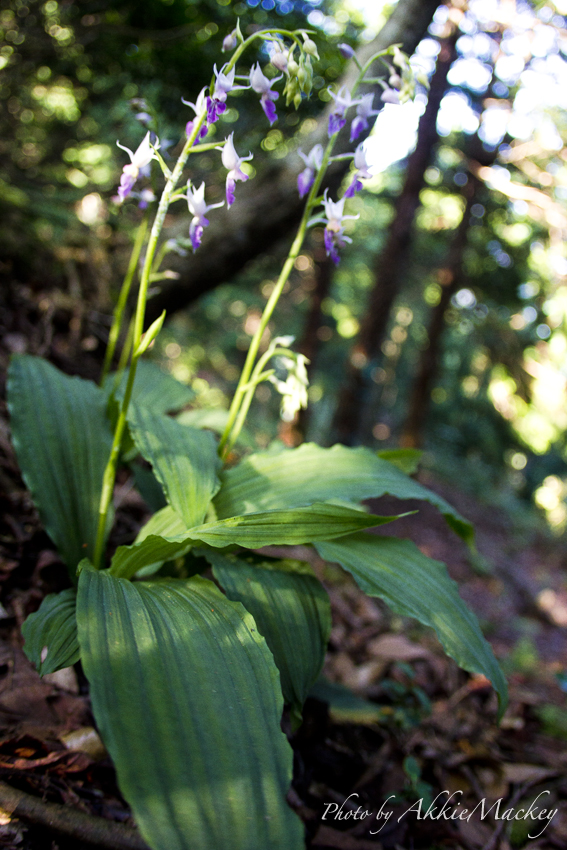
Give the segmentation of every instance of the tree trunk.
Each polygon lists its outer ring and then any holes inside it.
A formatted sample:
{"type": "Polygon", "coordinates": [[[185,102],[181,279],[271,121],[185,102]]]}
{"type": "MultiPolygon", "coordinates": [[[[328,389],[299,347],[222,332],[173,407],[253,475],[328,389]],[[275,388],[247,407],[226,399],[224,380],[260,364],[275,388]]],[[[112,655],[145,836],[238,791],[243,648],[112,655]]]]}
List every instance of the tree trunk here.
{"type": "Polygon", "coordinates": [[[433,149],[438,138],[436,124],[440,104],[447,87],[447,76],[456,55],[456,41],[460,32],[456,31],[442,43],[435,72],[432,79],[427,105],[419,123],[416,148],[409,157],[404,185],[396,204],[395,216],[390,226],[387,241],[377,260],[375,268],[375,285],[370,295],[357,341],[351,351],[345,383],[339,397],[339,401],[333,424],[333,437],[347,444],[361,441],[361,423],[368,400],[370,380],[369,375],[380,352],[392,306],[401,288],[407,251],[410,241],[415,216],[420,204],[419,197],[425,182],[424,174],[432,158],[433,149]]]}
{"type": "MultiPolygon", "coordinates": [[[[236,202],[231,210],[222,209],[216,213],[205,233],[202,246],[195,254],[171,264],[180,277],[175,283],[164,285],[148,304],[148,322],[152,321],[165,309],[169,314],[185,307],[207,292],[231,279],[250,261],[260,254],[274,249],[278,242],[289,234],[300,220],[304,205],[298,196],[296,185],[298,174],[304,167],[297,156],[292,164],[286,161],[272,163],[260,176],[239,187],[236,202]]],[[[401,44],[404,51],[411,55],[426,32],[440,0],[399,0],[386,24],[373,42],[360,48],[356,56],[362,64],[375,52],[395,43],[401,44]]],[[[302,143],[305,150],[326,140],[330,105],[319,118],[317,128],[302,143]]],[[[332,193],[338,188],[349,166],[349,162],[339,162],[332,165],[328,173],[326,183],[332,193]]],[[[352,149],[347,126],[339,137],[334,153],[343,153],[352,149]]],[[[358,73],[353,62],[339,84],[351,87],[358,73]]],[[[178,223],[169,235],[186,234],[189,219],[178,223]]],[[[375,101],[383,89],[375,85],[375,101]]]]}
{"type": "Polygon", "coordinates": [[[439,303],[433,308],[428,331],[428,346],[422,353],[418,372],[411,391],[409,410],[400,442],[403,447],[419,447],[422,442],[423,429],[429,404],[431,387],[438,371],[441,348],[441,340],[445,325],[444,317],[453,295],[463,285],[463,259],[470,223],[470,213],[478,189],[479,181],[469,173],[469,181],[466,187],[466,204],[462,220],[455,234],[449,253],[446,265],[438,270],[437,279],[441,287],[441,295],[439,303]]]}

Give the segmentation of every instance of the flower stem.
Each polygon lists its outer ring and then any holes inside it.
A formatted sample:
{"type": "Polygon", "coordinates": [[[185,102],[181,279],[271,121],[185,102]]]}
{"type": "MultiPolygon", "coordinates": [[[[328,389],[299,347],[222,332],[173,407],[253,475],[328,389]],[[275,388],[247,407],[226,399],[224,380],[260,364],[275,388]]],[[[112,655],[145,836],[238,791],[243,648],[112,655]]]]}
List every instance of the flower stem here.
{"type": "Polygon", "coordinates": [[[172,195],[179,180],[193,144],[206,117],[204,112],[195,122],[191,133],[187,139],[173,171],[167,180],[160,200],[149,238],[139,286],[132,341],[132,353],[125,392],[116,424],[109,458],[103,477],[101,496],[99,507],[97,533],[93,558],[93,563],[96,569],[100,569],[104,551],[109,509],[113,493],[120,450],[126,426],[128,408],[130,403],[139,357],[138,350],[143,332],[147,297],[153,262],[164,221],[172,195]]]}
{"type": "MultiPolygon", "coordinates": [[[[255,389],[255,385],[250,386],[250,380],[263,335],[292,270],[305,238],[312,209],[319,202],[318,193],[329,163],[336,140],[339,135],[338,131],[330,137],[323,155],[321,166],[310,189],[300,224],[281,272],[264,310],[260,322],[251,342],[244,365],[229,411],[228,419],[218,447],[220,457],[225,459],[236,441],[243,426],[255,389]]],[[[355,94],[372,64],[379,57],[389,53],[390,47],[371,56],[361,69],[350,94],[355,94]]],[[[244,45],[246,42],[237,49],[231,61],[231,68],[244,45]]],[[[261,31],[248,38],[248,42],[255,36],[263,35],[261,31]]]]}
{"type": "Polygon", "coordinates": [[[101,386],[109,373],[120,333],[125,310],[131,287],[147,231],[149,217],[146,212],[138,228],[128,267],[113,314],[113,320],[110,332],[100,381],[101,386]]]}

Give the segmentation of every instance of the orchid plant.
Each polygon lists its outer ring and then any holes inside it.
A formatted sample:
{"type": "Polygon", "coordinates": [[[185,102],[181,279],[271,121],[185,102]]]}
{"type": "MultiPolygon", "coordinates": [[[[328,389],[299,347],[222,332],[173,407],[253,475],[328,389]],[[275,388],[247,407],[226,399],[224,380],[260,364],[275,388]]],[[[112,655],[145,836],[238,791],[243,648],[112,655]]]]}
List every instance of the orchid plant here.
{"type": "Polygon", "coordinates": [[[149,284],[161,277],[160,261],[175,244],[161,239],[169,204],[185,199],[191,216],[188,244],[197,251],[214,209],[238,203],[236,183],[248,180],[243,142],[231,132],[223,142],[206,140],[235,90],[252,89],[270,126],[277,120],[275,87],[282,79],[285,102],[297,108],[310,91],[317,50],[309,32],[268,28],[244,38],[238,26],[223,41],[223,50],[234,52],[192,104],[180,153],[172,170],[162,156],[159,140],[148,132],[123,169],[117,196],[121,204],[136,196],[144,210],[115,312],[101,385],[63,374],[41,358],[17,355],[10,365],[9,394],[13,440],[22,472],[48,532],[68,568],[71,588],[48,598],[24,623],[25,651],[42,675],[81,661],[89,684],[95,720],[145,841],[155,850],[295,850],[304,846],[303,824],[285,800],[292,773],[292,749],[280,725],[285,704],[294,730],[301,722],[302,706],[322,668],[330,626],[329,599],[308,563],[275,558],[261,550],[268,545],[312,544],[322,558],[340,564],[368,594],[384,598],[394,611],[433,627],[447,652],[466,670],[486,674],[498,692],[502,712],[506,697],[506,683],[473,615],[462,602],[443,565],[430,559],[409,541],[367,532],[398,517],[371,515],[361,502],[383,494],[432,502],[452,529],[473,545],[470,525],[445,501],[410,478],[412,455],[309,444],[242,455],[238,441],[257,386],[269,380],[282,395],[282,418],[289,419],[308,402],[306,359],[292,350],[293,337],[277,336],[263,350],[264,333],[310,227],[323,225],[326,251],[336,264],[351,238],[345,232],[345,205],[370,175],[363,143],[350,155],[355,167],[342,198],[333,199],[321,189],[339,132],[350,119],[350,140],[356,140],[376,113],[371,94],[359,91],[379,79],[387,101],[395,90],[405,97],[414,85],[410,63],[395,45],[361,65],[353,90],[332,91],[327,143],[300,154],[306,166],[297,179],[306,210],[252,340],[235,394],[217,438],[212,432],[218,425],[185,409],[192,392],[142,358],[163,325],[163,315],[144,331],[149,284]],[[113,496],[118,467],[127,467],[156,509],[132,543],[107,554],[107,540],[113,521],[113,496]],[[207,204],[205,183],[196,188],[186,170],[191,157],[218,149],[226,172],[226,200],[207,204]],[[110,371],[122,333],[126,303],[142,257],[135,314],[115,372],[110,371]],[[244,54],[262,42],[272,58],[263,71],[257,59],[246,74],[238,73],[244,54]],[[159,201],[148,187],[135,192],[155,162],[165,178],[159,201]],[[378,61],[386,67],[387,82],[369,75],[378,61]]]}

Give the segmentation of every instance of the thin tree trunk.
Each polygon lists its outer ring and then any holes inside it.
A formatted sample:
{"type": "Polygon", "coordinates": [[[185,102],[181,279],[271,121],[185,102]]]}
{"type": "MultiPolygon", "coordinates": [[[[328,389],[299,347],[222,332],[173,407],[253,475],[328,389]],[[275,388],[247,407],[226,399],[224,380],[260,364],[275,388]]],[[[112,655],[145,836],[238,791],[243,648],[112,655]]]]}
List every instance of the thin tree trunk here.
{"type": "Polygon", "coordinates": [[[469,173],[469,181],[466,187],[466,204],[462,220],[455,234],[449,253],[446,265],[438,270],[437,279],[441,287],[441,295],[439,303],[433,308],[428,329],[428,346],[422,353],[418,372],[412,387],[408,414],[400,442],[403,447],[418,447],[422,444],[423,429],[429,405],[431,387],[438,372],[442,337],[445,326],[445,313],[454,294],[463,285],[463,257],[467,242],[470,219],[470,213],[479,185],[478,179],[469,173]]]}
{"type": "MultiPolygon", "coordinates": [[[[230,280],[250,261],[260,254],[270,250],[296,226],[302,214],[303,204],[297,193],[297,176],[304,166],[298,157],[291,157],[293,162],[283,161],[274,163],[261,175],[238,188],[237,200],[230,211],[221,210],[212,218],[199,251],[184,259],[179,258],[171,267],[181,276],[175,283],[164,285],[148,304],[148,322],[153,321],[165,308],[168,314],[185,307],[205,293],[230,280]]],[[[411,55],[427,31],[440,0],[399,0],[390,17],[374,41],[360,48],[356,56],[362,64],[375,52],[396,43],[401,44],[404,51],[411,55]]],[[[301,142],[305,150],[326,140],[330,105],[321,115],[313,133],[301,142]]],[[[348,162],[334,162],[328,173],[327,185],[332,193],[338,188],[349,166],[348,162]]],[[[338,139],[335,154],[352,150],[347,126],[338,139]]],[[[339,84],[350,88],[359,72],[353,62],[339,84]]],[[[179,223],[168,235],[186,234],[189,220],[179,223]]],[[[379,101],[381,87],[375,86],[375,101],[379,101]]]]}
{"type": "Polygon", "coordinates": [[[416,148],[409,157],[404,186],[396,204],[395,216],[390,226],[387,241],[377,260],[375,268],[375,285],[370,295],[358,338],[351,351],[346,379],[339,397],[339,401],[333,424],[333,437],[344,443],[353,443],[359,441],[363,411],[367,403],[370,385],[369,374],[380,352],[392,306],[401,288],[407,251],[410,242],[414,219],[420,203],[419,196],[425,184],[425,172],[432,159],[433,150],[438,138],[436,123],[440,104],[447,87],[447,76],[456,55],[456,43],[459,33],[456,31],[442,43],[435,72],[432,79],[426,108],[420,120],[416,148]]]}

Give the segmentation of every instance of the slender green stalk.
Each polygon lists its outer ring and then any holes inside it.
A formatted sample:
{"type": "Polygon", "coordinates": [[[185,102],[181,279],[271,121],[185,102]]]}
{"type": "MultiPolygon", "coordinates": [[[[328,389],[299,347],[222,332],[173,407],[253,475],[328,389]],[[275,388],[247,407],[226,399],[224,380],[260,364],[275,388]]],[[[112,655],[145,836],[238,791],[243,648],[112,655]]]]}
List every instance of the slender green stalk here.
{"type": "Polygon", "coordinates": [[[168,177],[160,200],[149,238],[139,286],[132,342],[132,354],[125,392],[115,429],[111,451],[104,475],[98,517],[97,534],[93,559],[94,568],[100,569],[103,555],[109,509],[113,493],[120,450],[126,426],[128,408],[130,403],[140,353],[138,351],[143,333],[147,297],[153,262],[164,221],[172,195],[179,180],[193,144],[205,119],[204,113],[195,122],[192,131],[185,144],[173,171],[168,177]]]}
{"type": "MultiPolygon", "coordinates": [[[[304,241],[311,211],[319,203],[318,193],[329,163],[334,145],[339,134],[337,131],[329,140],[325,149],[321,166],[309,193],[300,224],[286,260],[276,284],[264,309],[260,322],[251,342],[243,369],[232,401],[226,426],[219,444],[219,454],[224,460],[238,437],[254,394],[255,386],[249,384],[263,334],[278,302],[304,241]]],[[[390,47],[371,56],[361,69],[350,93],[354,96],[364,78],[366,73],[376,59],[389,53],[390,47]]]]}
{"type": "Polygon", "coordinates": [[[109,373],[122,325],[123,317],[131,287],[147,231],[149,216],[146,212],[138,228],[128,267],[113,314],[113,320],[110,332],[100,381],[102,386],[109,373]]]}

